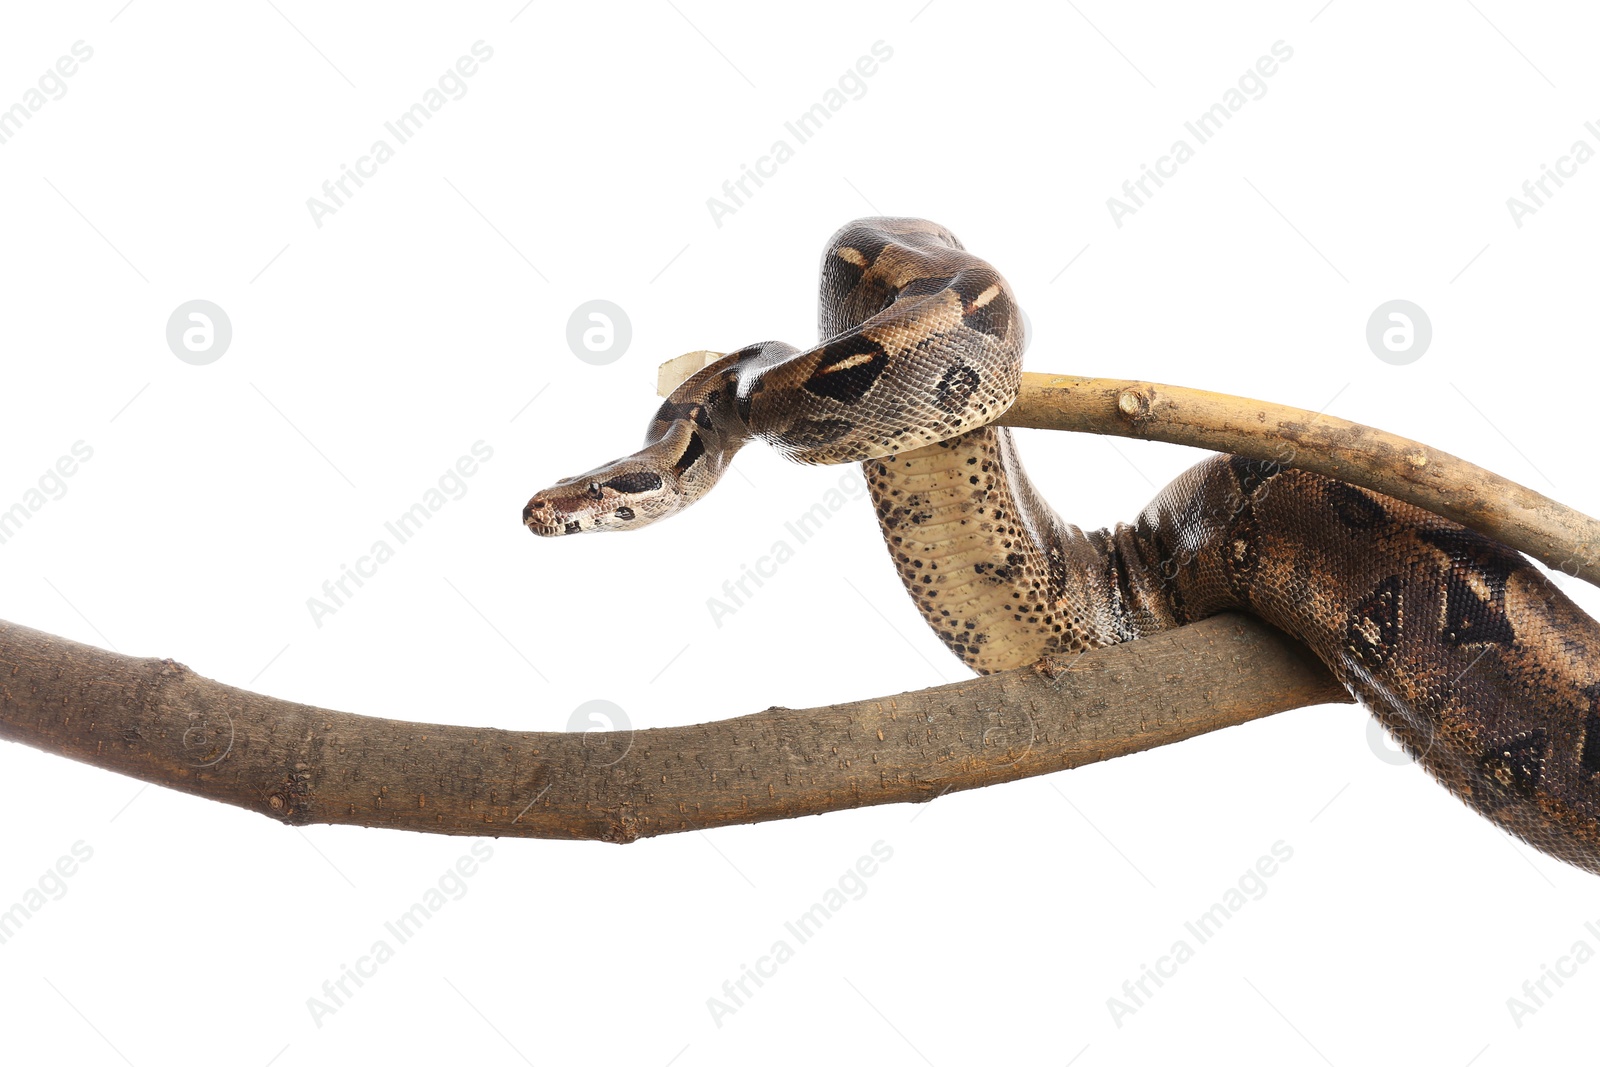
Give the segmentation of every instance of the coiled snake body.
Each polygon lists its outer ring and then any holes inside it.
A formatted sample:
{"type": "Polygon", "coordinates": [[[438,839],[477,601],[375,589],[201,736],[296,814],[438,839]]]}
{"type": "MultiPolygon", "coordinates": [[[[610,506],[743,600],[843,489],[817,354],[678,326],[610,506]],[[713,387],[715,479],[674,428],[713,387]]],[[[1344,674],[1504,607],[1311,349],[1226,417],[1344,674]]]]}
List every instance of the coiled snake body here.
{"type": "Polygon", "coordinates": [[[762,438],[804,464],[862,461],[883,535],[908,592],[946,646],[979,674],[1026,665],[1048,652],[1074,652],[1134,639],[1227,610],[1249,611],[1304,642],[1434,776],[1480,813],[1552,855],[1600,874],[1600,628],[1516,551],[1414,506],[1327,477],[1236,457],[1209,458],[1178,477],[1129,525],[1086,533],[1061,521],[1028,481],[1008,429],[992,425],[1019,391],[1023,327],[1013,294],[1002,277],[936,223],[882,218],[856,221],[835,234],[823,255],[818,346],[803,351],[772,341],[732,352],[685,381],[657,411],[641,451],[534,495],[523,512],[524,524],[541,535],[639,527],[686,507],[711,487],[746,440],[762,438]]]}

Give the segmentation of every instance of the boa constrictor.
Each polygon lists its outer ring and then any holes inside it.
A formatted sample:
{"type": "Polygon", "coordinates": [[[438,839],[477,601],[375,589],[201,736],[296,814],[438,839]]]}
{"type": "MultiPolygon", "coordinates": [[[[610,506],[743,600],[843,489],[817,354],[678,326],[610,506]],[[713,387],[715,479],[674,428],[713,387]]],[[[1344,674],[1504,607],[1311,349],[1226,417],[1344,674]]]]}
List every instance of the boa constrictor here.
{"type": "Polygon", "coordinates": [[[1144,636],[1224,611],[1249,611],[1304,642],[1436,778],[1483,815],[1551,855],[1600,874],[1600,628],[1516,551],[1414,506],[1320,475],[1236,457],[1211,457],[1174,480],[1132,524],[1086,533],[1061,521],[1028,481],[1009,430],[992,424],[1018,395],[1023,336],[1020,313],[1007,281],[942,227],[923,220],[880,218],[855,221],[834,234],[821,262],[820,345],[802,351],[774,341],[732,352],[686,380],[655,413],[642,450],[534,495],[522,514],[528,528],[540,536],[637,528],[683,509],[712,487],[743,443],[760,437],[800,463],[863,462],[882,532],[907,590],[943,643],[981,674],[1144,636]]]}

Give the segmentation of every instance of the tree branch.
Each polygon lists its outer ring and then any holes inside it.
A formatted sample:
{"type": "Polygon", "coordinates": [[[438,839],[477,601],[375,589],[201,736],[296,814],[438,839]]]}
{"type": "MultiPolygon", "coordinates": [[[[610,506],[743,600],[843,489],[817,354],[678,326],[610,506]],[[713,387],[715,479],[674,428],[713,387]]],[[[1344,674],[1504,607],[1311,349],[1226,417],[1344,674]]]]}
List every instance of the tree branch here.
{"type": "MultiPolygon", "coordinates": [[[[1476,530],[1569,575],[1600,586],[1600,521],[1456,456],[1380,429],[1304,409],[1190,388],[1137,381],[1024,372],[1018,401],[997,421],[1002,425],[1113,435],[1187,445],[1316,472],[1392,496],[1476,530]]],[[[658,393],[664,397],[692,374],[723,355],[699,350],[671,359],[658,367],[658,393]]]]}
{"type": "MultiPolygon", "coordinates": [[[[0,736],[137,778],[260,812],[290,824],[341,823],[443,833],[630,841],[663,833],[807,815],[871,804],[913,801],[1125,755],[1306,704],[1347,701],[1350,697],[1304,647],[1253,619],[1229,614],[1121,646],[927,690],[804,710],[778,709],[704,724],[616,733],[538,733],[415,723],[332,711],[263,696],[203,678],[171,660],[135,659],[0,621],[0,736]]],[[[1600,522],[1460,459],[1372,428],[1280,405],[1150,383],[1025,374],[1021,398],[1001,421],[1011,425],[1105,433],[1195,445],[1328,474],[1413,503],[1475,528],[1568,573],[1600,584],[1600,522]]],[[[693,352],[662,367],[664,391],[715,355],[693,352]]]]}
{"type": "Polygon", "coordinates": [[[1392,496],[1467,526],[1570,575],[1600,586],[1600,522],[1537,492],[1455,456],[1383,430],[1302,409],[1195,389],[1136,381],[1024,373],[1021,396],[999,421],[1013,426],[1085,432],[1163,441],[1230,453],[1324,474],[1392,496]]]}
{"type": "Polygon", "coordinates": [[[801,816],[874,804],[930,800],[946,792],[988,785],[1125,755],[1298,706],[1350,699],[1302,645],[1246,616],[1222,616],[1141,641],[918,692],[801,710],[779,708],[704,724],[612,733],[515,732],[485,727],[423,724],[333,711],[262,696],[205,678],[170,660],[130,658],[17,625],[0,623],[0,736],[163,786],[260,812],[288,824],[337,823],[455,834],[629,841],[665,833],[801,816]]]}

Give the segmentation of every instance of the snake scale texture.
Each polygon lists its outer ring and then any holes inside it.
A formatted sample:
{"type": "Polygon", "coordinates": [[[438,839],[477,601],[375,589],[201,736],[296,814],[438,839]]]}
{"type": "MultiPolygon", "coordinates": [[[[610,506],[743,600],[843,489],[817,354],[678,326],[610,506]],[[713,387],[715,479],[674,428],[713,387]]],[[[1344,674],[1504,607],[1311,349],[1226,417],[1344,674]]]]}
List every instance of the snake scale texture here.
{"type": "Polygon", "coordinates": [[[529,530],[545,536],[640,527],[690,505],[715,483],[744,442],[759,437],[803,464],[862,461],[884,538],[906,588],[941,640],[974,671],[986,673],[1134,639],[1228,610],[1250,612],[1305,642],[1333,673],[1438,780],[1477,811],[1550,855],[1600,874],[1600,628],[1518,553],[1459,525],[1397,500],[1319,475],[1226,455],[1208,459],[1179,476],[1131,523],[1087,533],[1060,520],[1026,477],[1009,430],[992,424],[1018,395],[1023,338],[1020,313],[1008,283],[940,225],[917,219],[878,218],[855,221],[834,234],[822,258],[818,345],[802,351],[774,341],[732,352],[685,381],[657,411],[641,451],[535,494],[522,513],[529,530]]]}

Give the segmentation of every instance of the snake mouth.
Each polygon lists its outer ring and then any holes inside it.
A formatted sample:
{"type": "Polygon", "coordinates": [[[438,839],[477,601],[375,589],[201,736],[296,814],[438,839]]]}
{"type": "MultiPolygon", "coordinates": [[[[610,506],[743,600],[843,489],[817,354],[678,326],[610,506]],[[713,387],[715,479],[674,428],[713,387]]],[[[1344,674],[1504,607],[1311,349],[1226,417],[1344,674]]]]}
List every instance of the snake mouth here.
{"type": "Polygon", "coordinates": [[[535,497],[527,503],[522,512],[522,521],[525,527],[537,536],[551,537],[580,532],[584,529],[581,521],[564,516],[559,509],[548,502],[535,497]]]}
{"type": "Polygon", "coordinates": [[[522,512],[523,525],[538,537],[552,537],[622,528],[624,524],[633,521],[636,514],[633,508],[620,505],[607,514],[585,506],[586,502],[579,502],[577,507],[565,506],[559,501],[550,501],[536,497],[525,506],[522,512]]]}
{"type": "Polygon", "coordinates": [[[649,480],[639,474],[623,474],[601,481],[589,476],[568,479],[533,496],[522,510],[522,522],[529,531],[540,537],[555,537],[578,533],[622,531],[646,525],[676,510],[660,494],[664,484],[659,476],[651,474],[649,480]]]}

